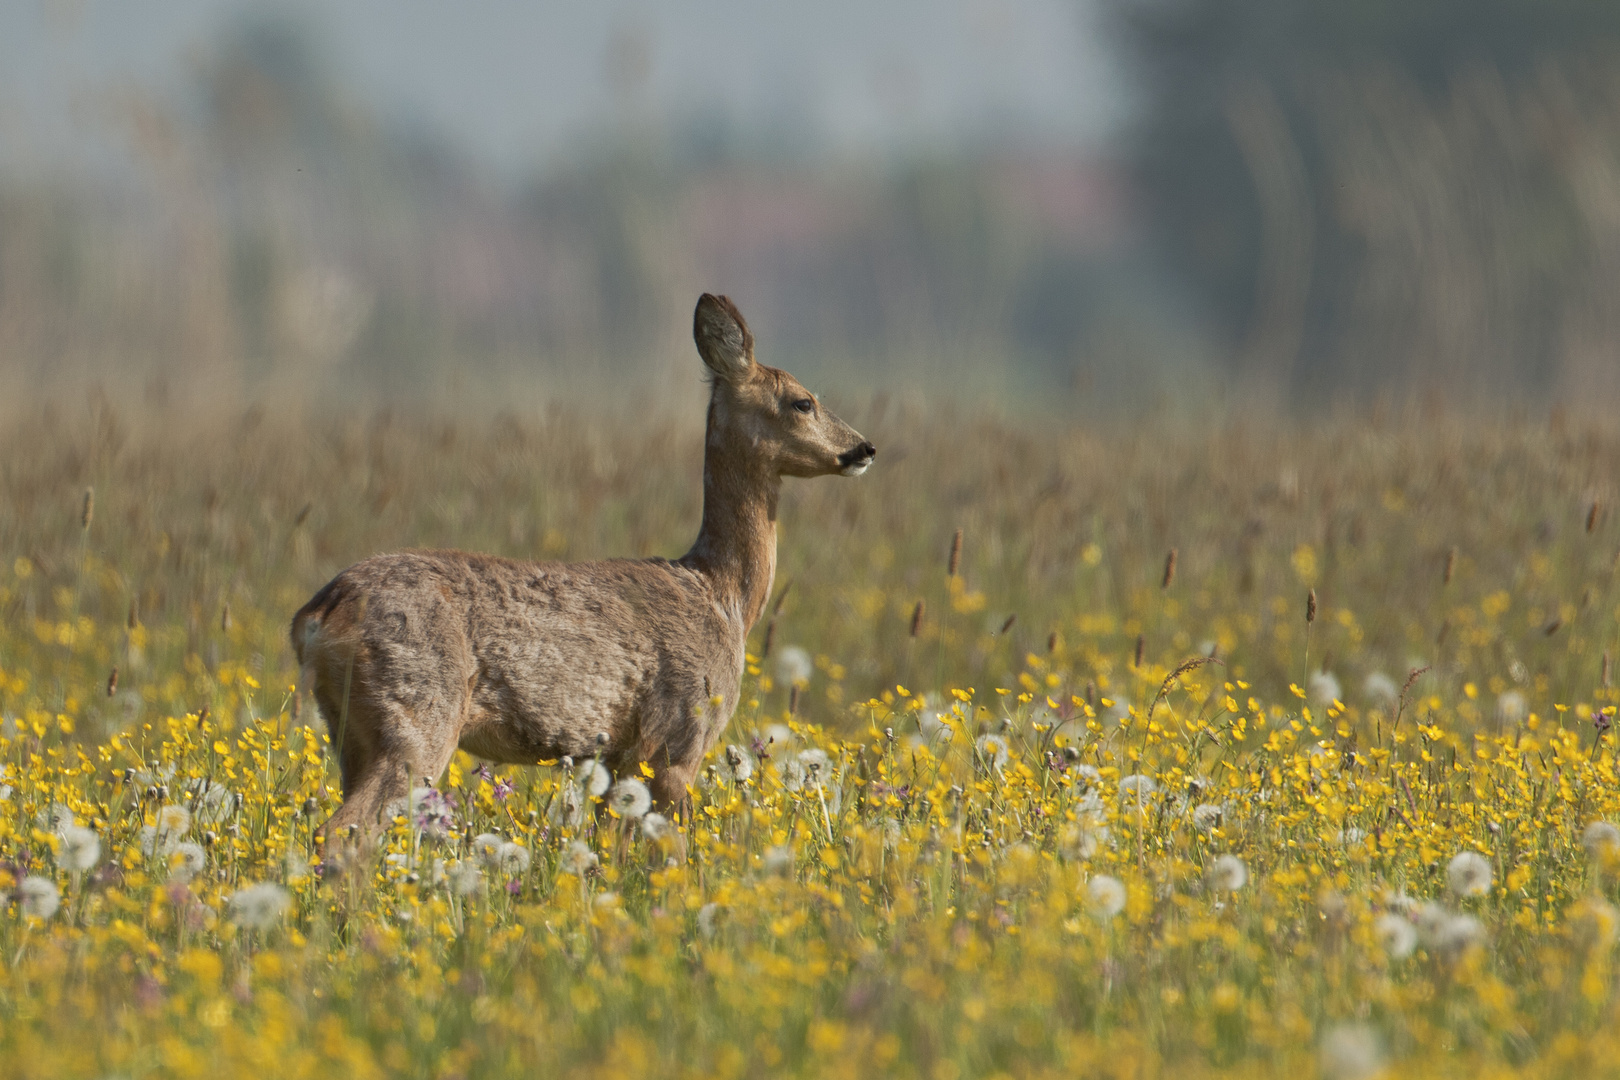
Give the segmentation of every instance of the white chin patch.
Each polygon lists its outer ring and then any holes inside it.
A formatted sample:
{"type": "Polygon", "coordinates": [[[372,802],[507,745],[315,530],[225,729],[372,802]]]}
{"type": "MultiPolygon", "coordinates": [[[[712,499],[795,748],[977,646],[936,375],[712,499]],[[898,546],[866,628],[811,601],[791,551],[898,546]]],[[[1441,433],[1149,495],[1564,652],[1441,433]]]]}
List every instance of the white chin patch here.
{"type": "Polygon", "coordinates": [[[870,466],[872,459],[868,458],[860,462],[846,466],[841,470],[841,474],[845,476],[853,477],[862,475],[870,466]]]}

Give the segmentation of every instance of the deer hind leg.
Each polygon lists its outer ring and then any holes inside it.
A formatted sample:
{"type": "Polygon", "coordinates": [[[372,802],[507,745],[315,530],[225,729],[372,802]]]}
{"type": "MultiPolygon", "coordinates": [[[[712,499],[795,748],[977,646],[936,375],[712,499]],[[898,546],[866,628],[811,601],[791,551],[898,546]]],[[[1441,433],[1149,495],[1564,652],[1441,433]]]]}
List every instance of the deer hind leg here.
{"type": "Polygon", "coordinates": [[[424,782],[433,783],[443,773],[455,751],[458,730],[457,709],[442,705],[440,698],[416,713],[397,706],[383,710],[380,722],[356,724],[345,732],[340,757],[344,796],[342,804],[320,831],[329,844],[340,843],[364,849],[382,825],[382,814],[394,811],[407,800],[412,788],[424,782]]]}

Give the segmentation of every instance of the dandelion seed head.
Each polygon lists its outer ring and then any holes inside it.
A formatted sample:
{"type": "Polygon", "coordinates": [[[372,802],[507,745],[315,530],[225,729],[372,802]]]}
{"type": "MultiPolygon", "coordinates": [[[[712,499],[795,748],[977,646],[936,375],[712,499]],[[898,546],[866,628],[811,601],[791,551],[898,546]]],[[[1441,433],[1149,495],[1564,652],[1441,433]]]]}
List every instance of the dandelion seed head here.
{"type": "Polygon", "coordinates": [[[766,849],[762,857],[762,864],[764,869],[768,874],[779,875],[785,875],[791,872],[794,861],[793,849],[786,845],[778,845],[766,849]]]}
{"type": "Polygon", "coordinates": [[[1311,703],[1321,709],[1325,709],[1342,699],[1342,690],[1338,679],[1331,673],[1324,671],[1317,671],[1307,679],[1307,695],[1311,703]]]}
{"type": "Polygon", "coordinates": [[[1192,820],[1195,827],[1205,833],[1213,832],[1223,824],[1225,810],[1224,805],[1204,803],[1195,807],[1192,813],[1192,820]]]}
{"type": "Polygon", "coordinates": [[[1129,774],[1119,780],[1118,787],[1119,800],[1123,804],[1144,805],[1160,790],[1157,780],[1145,774],[1129,774]]]}
{"type": "Polygon", "coordinates": [[[632,777],[625,777],[613,785],[609,799],[609,806],[623,818],[634,820],[643,816],[651,809],[651,795],[646,785],[639,779],[632,777]]]}
{"type": "Polygon", "coordinates": [[[178,837],[187,833],[191,827],[192,815],[185,807],[177,804],[170,804],[161,807],[157,814],[156,828],[159,833],[167,837],[178,837]]]}
{"type": "Polygon", "coordinates": [[[728,744],[721,756],[725,776],[733,783],[744,783],[753,776],[755,765],[754,757],[744,748],[735,744],[728,744]]]}
{"type": "Polygon", "coordinates": [[[43,832],[58,833],[64,828],[76,825],[77,820],[71,808],[59,801],[39,810],[35,817],[36,826],[43,832]]]}
{"type": "Polygon", "coordinates": [[[1439,928],[1434,940],[1435,947],[1442,953],[1455,956],[1484,941],[1485,935],[1483,925],[1472,916],[1464,914],[1455,914],[1446,919],[1439,928]]]}
{"type": "Polygon", "coordinates": [[[484,865],[491,865],[496,861],[498,852],[505,839],[496,833],[483,833],[475,837],[471,843],[472,854],[484,865]]]}
{"type": "Polygon", "coordinates": [[[1418,942],[1418,930],[1407,917],[1393,912],[1386,912],[1374,919],[1374,932],[1381,947],[1390,958],[1401,961],[1412,954],[1418,942]]]}
{"type": "Polygon", "coordinates": [[[26,917],[42,921],[50,919],[60,908],[60,893],[54,881],[40,876],[31,875],[23,878],[16,888],[21,912],[26,917]]]}
{"type": "Polygon", "coordinates": [[[805,770],[807,780],[819,786],[827,784],[830,780],[831,762],[829,755],[821,748],[812,748],[800,752],[795,759],[805,770]]]}
{"type": "Polygon", "coordinates": [[[1589,896],[1581,901],[1571,912],[1570,925],[1575,940],[1580,947],[1589,950],[1610,948],[1620,936],[1620,912],[1600,896],[1589,896]]]}
{"type": "Polygon", "coordinates": [[[451,891],[458,896],[470,896],[480,891],[484,880],[483,872],[476,862],[465,860],[450,865],[447,869],[447,880],[451,891]]]}
{"type": "Polygon", "coordinates": [[[291,896],[283,887],[271,882],[262,882],[240,890],[231,897],[228,907],[229,918],[235,924],[249,930],[261,931],[267,929],[278,921],[291,905],[291,896]]]}
{"type": "Polygon", "coordinates": [[[1124,909],[1127,897],[1126,887],[1118,879],[1109,875],[1097,875],[1088,880],[1086,888],[1088,906],[1093,915],[1101,921],[1106,921],[1118,915],[1124,909]]]}
{"type": "Polygon", "coordinates": [[[562,865],[565,870],[577,876],[583,876],[599,864],[598,856],[583,841],[575,840],[570,842],[562,858],[562,865]]]}
{"type": "Polygon", "coordinates": [[[1475,851],[1463,851],[1454,856],[1448,864],[1448,881],[1451,892],[1458,897],[1475,897],[1487,895],[1492,887],[1492,866],[1487,858],[1475,851]]]}
{"type": "Polygon", "coordinates": [[[1210,888],[1218,892],[1236,892],[1244,887],[1248,879],[1247,867],[1241,858],[1232,854],[1223,854],[1212,861],[1206,873],[1206,881],[1210,888]]]}
{"type": "Polygon", "coordinates": [[[522,874],[528,870],[531,860],[530,853],[526,847],[515,842],[508,841],[500,844],[496,850],[492,862],[493,866],[508,874],[522,874]]]}
{"type": "Polygon", "coordinates": [[[1515,689],[1510,689],[1499,695],[1495,707],[1495,715],[1498,722],[1505,726],[1517,726],[1528,717],[1528,701],[1524,693],[1515,689]]]}
{"type": "Polygon", "coordinates": [[[595,758],[588,758],[576,767],[575,782],[588,797],[599,798],[607,792],[612,781],[611,775],[606,767],[595,758]]]}
{"type": "Polygon", "coordinates": [[[1366,676],[1362,688],[1363,695],[1371,704],[1388,709],[1394,707],[1399,700],[1399,688],[1393,679],[1382,671],[1373,671],[1366,676]]]}
{"type": "Polygon", "coordinates": [[[697,926],[700,933],[706,939],[713,937],[716,929],[715,923],[720,911],[719,905],[713,901],[703,905],[699,910],[697,917],[697,926]]]}
{"type": "Polygon", "coordinates": [[[1620,828],[1613,823],[1603,820],[1594,820],[1586,826],[1582,834],[1582,843],[1589,855],[1596,859],[1611,860],[1620,855],[1620,828]]]}
{"type": "Polygon", "coordinates": [[[77,825],[69,825],[58,829],[59,847],[56,860],[59,868],[80,873],[91,869],[100,861],[101,847],[99,836],[93,829],[77,825]]]}
{"type": "Polygon", "coordinates": [[[651,812],[641,817],[640,826],[643,836],[648,840],[655,843],[663,839],[671,833],[672,827],[670,820],[662,814],[655,812],[651,812]]]}
{"type": "Polygon", "coordinates": [[[1005,766],[1009,758],[1009,749],[1007,741],[999,735],[985,734],[978,737],[975,746],[982,758],[993,771],[1000,772],[1005,766]]]}
{"type": "Polygon", "coordinates": [[[1383,1068],[1384,1056],[1380,1040],[1373,1030],[1361,1024],[1342,1024],[1329,1029],[1323,1037],[1320,1049],[1321,1071],[1327,1080],[1370,1080],[1383,1068]]]}
{"type": "Polygon", "coordinates": [[[802,687],[808,684],[814,673],[814,666],[810,654],[802,647],[790,645],[780,650],[777,657],[776,670],[778,679],[785,685],[802,687]]]}
{"type": "Polygon", "coordinates": [[[206,867],[206,851],[202,846],[191,842],[185,842],[174,845],[165,858],[169,868],[169,879],[176,882],[189,882],[206,867]]]}

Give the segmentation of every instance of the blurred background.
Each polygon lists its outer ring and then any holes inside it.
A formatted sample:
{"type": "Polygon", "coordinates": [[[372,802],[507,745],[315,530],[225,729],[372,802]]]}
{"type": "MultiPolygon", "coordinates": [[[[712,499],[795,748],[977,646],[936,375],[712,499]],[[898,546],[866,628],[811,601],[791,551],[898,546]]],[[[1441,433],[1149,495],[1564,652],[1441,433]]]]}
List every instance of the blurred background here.
{"type": "Polygon", "coordinates": [[[783,6],[732,1],[563,3],[336,0],[321,5],[211,0],[21,0],[0,7],[0,395],[20,409],[88,384],[114,400],[170,409],[205,400],[472,404],[602,394],[656,401],[699,382],[688,319],[700,290],[729,292],[756,328],[764,359],[848,392],[909,388],[1099,416],[1170,406],[1189,412],[1257,401],[1309,412],[1417,399],[1601,405],[1620,395],[1620,7],[1603,0],[916,0],[783,6]]]}

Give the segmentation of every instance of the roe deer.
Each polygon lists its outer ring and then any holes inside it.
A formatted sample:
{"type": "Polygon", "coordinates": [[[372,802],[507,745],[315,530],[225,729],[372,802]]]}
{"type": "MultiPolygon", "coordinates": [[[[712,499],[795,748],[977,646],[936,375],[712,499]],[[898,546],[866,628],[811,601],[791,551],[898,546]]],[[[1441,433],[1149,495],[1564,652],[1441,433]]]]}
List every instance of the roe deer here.
{"type": "Polygon", "coordinates": [[[860,475],[871,464],[876,447],[831,413],[791,375],[755,362],[753,335],[730,299],[704,294],[694,310],[694,341],[712,376],[705,445],[702,524],[694,545],[682,558],[538,564],[457,551],[420,551],[376,556],[349,567],[316,593],[291,621],[292,644],[339,755],[343,802],[321,831],[327,839],[375,829],[381,809],[444,772],[457,746],[486,759],[514,763],[596,755],[620,775],[644,761],[654,770],[650,791],[661,808],[676,805],[735,710],[743,671],[745,638],[767,601],[775,572],[777,503],[782,476],[860,475]]]}

